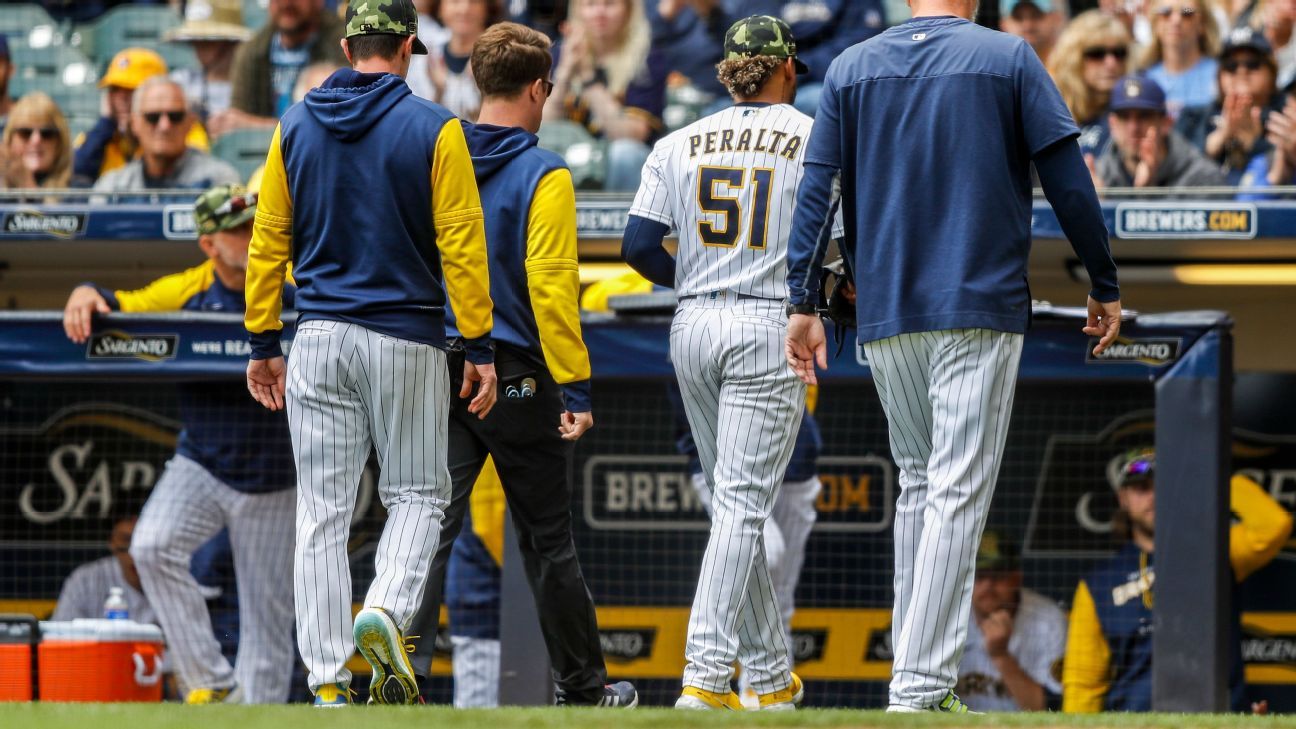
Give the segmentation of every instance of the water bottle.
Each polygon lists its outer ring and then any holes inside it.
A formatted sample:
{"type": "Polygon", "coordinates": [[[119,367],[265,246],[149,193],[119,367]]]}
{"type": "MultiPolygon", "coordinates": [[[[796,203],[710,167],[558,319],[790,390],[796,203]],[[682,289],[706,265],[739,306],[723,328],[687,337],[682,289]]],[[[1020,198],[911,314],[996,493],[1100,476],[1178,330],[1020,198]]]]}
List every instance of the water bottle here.
{"type": "Polygon", "coordinates": [[[110,588],[110,592],[104,604],[104,618],[111,620],[125,620],[129,619],[129,611],[127,603],[124,596],[124,590],[120,587],[115,586],[110,588]]]}

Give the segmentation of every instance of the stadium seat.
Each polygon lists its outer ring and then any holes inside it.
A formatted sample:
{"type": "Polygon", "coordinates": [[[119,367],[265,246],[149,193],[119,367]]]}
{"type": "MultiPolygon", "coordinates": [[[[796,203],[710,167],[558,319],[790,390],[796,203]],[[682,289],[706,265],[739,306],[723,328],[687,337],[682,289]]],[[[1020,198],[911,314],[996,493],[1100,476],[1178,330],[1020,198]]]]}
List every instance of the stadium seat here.
{"type": "Polygon", "coordinates": [[[24,38],[36,28],[43,26],[57,26],[44,9],[38,5],[29,3],[4,5],[4,10],[0,14],[0,34],[7,36],[12,40],[16,38],[24,38]]]}
{"type": "Polygon", "coordinates": [[[568,121],[546,121],[539,132],[539,146],[557,153],[565,159],[571,171],[574,186],[578,190],[601,190],[606,179],[607,167],[607,141],[594,137],[581,125],[568,121]]]}
{"type": "Polygon", "coordinates": [[[16,70],[10,85],[11,96],[18,99],[25,93],[36,90],[47,92],[58,102],[65,113],[98,113],[98,93],[94,84],[96,77],[93,66],[80,52],[68,46],[54,45],[34,49],[21,41],[14,41],[10,49],[16,70]],[[91,101],[79,103],[70,99],[83,95],[88,96],[91,101]],[[76,108],[69,109],[65,102],[76,108]]]}
{"type": "Polygon", "coordinates": [[[95,24],[93,35],[93,57],[97,67],[102,70],[115,54],[124,48],[141,46],[155,49],[171,63],[167,47],[175,44],[164,43],[161,39],[163,33],[180,24],[180,18],[174,10],[167,6],[123,5],[113,9],[100,18],[95,24]]]}
{"type": "Polygon", "coordinates": [[[243,0],[242,11],[243,25],[255,31],[264,26],[268,19],[268,0],[243,0]]]}
{"type": "Polygon", "coordinates": [[[259,167],[264,164],[274,128],[250,128],[230,131],[216,139],[212,146],[212,154],[234,166],[238,171],[241,178],[245,180],[259,167]]]}

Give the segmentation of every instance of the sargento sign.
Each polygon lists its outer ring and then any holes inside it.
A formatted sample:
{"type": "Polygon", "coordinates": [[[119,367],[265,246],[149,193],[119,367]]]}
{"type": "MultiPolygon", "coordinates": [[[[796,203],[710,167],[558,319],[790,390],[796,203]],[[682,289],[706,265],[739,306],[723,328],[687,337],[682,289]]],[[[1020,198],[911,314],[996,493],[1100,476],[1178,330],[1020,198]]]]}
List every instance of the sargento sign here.
{"type": "Polygon", "coordinates": [[[1118,238],[1219,238],[1252,239],[1257,235],[1256,205],[1248,203],[1194,203],[1190,204],[1129,202],[1118,204],[1115,217],[1115,233],[1118,238]]]}
{"type": "Polygon", "coordinates": [[[1098,340],[1092,338],[1087,346],[1086,361],[1090,363],[1109,363],[1113,362],[1128,363],[1134,362],[1152,366],[1162,366],[1173,362],[1178,359],[1182,341],[1178,338],[1128,338],[1120,337],[1099,355],[1091,353],[1098,340]]]}
{"type": "Polygon", "coordinates": [[[7,214],[4,219],[3,226],[4,233],[14,235],[27,235],[40,234],[63,238],[71,238],[83,231],[87,217],[86,213],[47,213],[36,211],[20,211],[7,214]]]}
{"type": "Polygon", "coordinates": [[[117,330],[109,330],[94,334],[87,343],[87,359],[112,359],[135,358],[150,361],[156,361],[175,358],[179,336],[175,334],[132,334],[117,330]]]}

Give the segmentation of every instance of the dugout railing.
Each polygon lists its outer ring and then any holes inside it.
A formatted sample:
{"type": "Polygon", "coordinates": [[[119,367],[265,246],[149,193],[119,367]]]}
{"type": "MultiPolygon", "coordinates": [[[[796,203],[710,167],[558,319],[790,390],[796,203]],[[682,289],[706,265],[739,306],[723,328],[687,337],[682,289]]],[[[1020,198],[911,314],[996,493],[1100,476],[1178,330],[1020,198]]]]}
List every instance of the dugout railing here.
{"type": "MultiPolygon", "coordinates": [[[[1154,680],[1156,707],[1176,711],[1220,711],[1227,707],[1230,590],[1227,544],[1231,359],[1230,320],[1216,311],[1141,316],[1127,323],[1113,355],[1095,359],[1072,311],[1041,310],[1026,340],[1016,406],[989,526],[1020,541],[1026,581],[1035,590],[1065,605],[1078,578],[1114,548],[1109,531],[1115,501],[1107,473],[1111,460],[1127,448],[1154,442],[1160,452],[1154,680]]],[[[109,315],[95,325],[99,335],[84,346],[67,341],[56,311],[0,314],[0,611],[46,613],[67,571],[101,551],[109,513],[141,502],[169,454],[178,419],[172,385],[178,381],[241,381],[248,353],[239,317],[223,315],[109,315]]],[[[673,376],[667,357],[667,318],[590,315],[583,324],[593,363],[596,428],[579,444],[574,465],[576,545],[597,604],[610,675],[637,681],[646,704],[667,704],[677,693],[687,614],[707,527],[675,445],[679,425],[665,392],[673,376]]],[[[817,525],[808,543],[793,625],[796,657],[813,706],[881,706],[889,673],[890,512],[899,485],[888,451],[883,417],[866,366],[849,340],[823,377],[816,410],[824,440],[817,525]]],[[[533,609],[517,560],[504,560],[502,697],[509,703],[531,703],[546,696],[543,652],[535,634],[533,609]]],[[[351,542],[357,600],[363,596],[381,511],[365,491],[351,542]]],[[[438,680],[445,682],[446,662],[437,661],[438,680]]]]}

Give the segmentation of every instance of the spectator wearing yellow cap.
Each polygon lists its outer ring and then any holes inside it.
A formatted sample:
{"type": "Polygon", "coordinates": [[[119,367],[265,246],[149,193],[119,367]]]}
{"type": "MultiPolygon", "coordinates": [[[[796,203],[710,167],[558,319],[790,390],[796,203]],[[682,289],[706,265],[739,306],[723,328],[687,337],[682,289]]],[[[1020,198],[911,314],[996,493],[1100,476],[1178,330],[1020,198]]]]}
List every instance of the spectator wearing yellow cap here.
{"type": "Polygon", "coordinates": [[[164,41],[190,44],[201,67],[178,69],[170,74],[171,78],[183,87],[191,108],[204,124],[210,115],[219,113],[230,107],[232,63],[238,44],[250,38],[253,32],[243,25],[241,0],[188,0],[185,9],[185,23],[164,35],[164,41]]]}
{"type": "MultiPolygon", "coordinates": [[[[131,128],[132,100],[136,89],[149,78],[167,74],[167,64],[160,55],[150,49],[134,47],[122,50],[111,60],[99,86],[106,90],[106,115],[88,131],[76,138],[72,182],[76,186],[90,186],[104,174],[123,166],[137,157],[140,145],[131,128]]],[[[203,151],[209,148],[206,132],[200,125],[194,124],[185,140],[187,145],[203,151]]]]}

